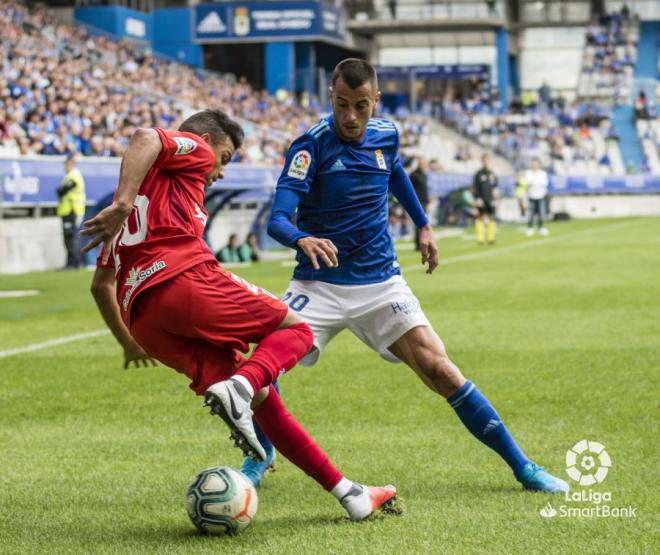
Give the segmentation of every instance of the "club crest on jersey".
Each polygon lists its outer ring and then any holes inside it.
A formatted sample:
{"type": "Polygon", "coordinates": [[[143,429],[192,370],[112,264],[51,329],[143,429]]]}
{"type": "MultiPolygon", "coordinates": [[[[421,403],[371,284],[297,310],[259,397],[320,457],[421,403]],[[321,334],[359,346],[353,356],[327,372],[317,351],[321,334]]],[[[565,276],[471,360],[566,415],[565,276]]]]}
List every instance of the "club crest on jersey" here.
{"type": "Polygon", "coordinates": [[[287,174],[288,176],[302,180],[306,178],[311,162],[311,156],[309,152],[305,150],[301,150],[294,155],[289,166],[287,174]]]}
{"type": "Polygon", "coordinates": [[[378,166],[379,168],[384,170],[388,168],[387,167],[386,162],[381,149],[376,149],[374,152],[378,166]]]}
{"type": "Polygon", "coordinates": [[[192,139],[185,137],[174,137],[174,141],[175,141],[177,145],[177,149],[174,155],[185,155],[189,154],[194,151],[197,147],[197,143],[192,139]]]}

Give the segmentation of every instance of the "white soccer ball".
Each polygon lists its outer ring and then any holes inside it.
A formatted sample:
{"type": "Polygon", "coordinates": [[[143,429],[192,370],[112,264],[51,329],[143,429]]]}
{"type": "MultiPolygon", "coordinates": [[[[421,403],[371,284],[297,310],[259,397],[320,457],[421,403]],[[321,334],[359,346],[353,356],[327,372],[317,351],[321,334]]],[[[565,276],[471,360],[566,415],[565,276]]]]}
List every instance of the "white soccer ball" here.
{"type": "Polygon", "coordinates": [[[201,532],[216,535],[236,535],[248,526],[256,513],[258,505],[258,497],[255,489],[247,478],[235,469],[228,467],[214,467],[205,470],[198,474],[192,482],[187,491],[187,512],[192,522],[201,532]]]}

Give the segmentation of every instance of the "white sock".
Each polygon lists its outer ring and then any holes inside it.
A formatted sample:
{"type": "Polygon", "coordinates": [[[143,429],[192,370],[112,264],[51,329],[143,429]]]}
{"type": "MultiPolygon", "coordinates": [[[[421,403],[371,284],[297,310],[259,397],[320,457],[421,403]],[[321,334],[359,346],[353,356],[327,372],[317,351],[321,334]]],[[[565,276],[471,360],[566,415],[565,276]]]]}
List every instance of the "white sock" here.
{"type": "Polygon", "coordinates": [[[332,494],[336,499],[341,500],[345,495],[349,493],[354,483],[343,476],[342,478],[338,483],[331,491],[332,494]]]}
{"type": "Polygon", "coordinates": [[[254,398],[254,390],[252,386],[249,381],[248,379],[243,376],[239,375],[232,375],[231,379],[236,381],[239,383],[246,389],[250,396],[250,398],[254,398]]]}

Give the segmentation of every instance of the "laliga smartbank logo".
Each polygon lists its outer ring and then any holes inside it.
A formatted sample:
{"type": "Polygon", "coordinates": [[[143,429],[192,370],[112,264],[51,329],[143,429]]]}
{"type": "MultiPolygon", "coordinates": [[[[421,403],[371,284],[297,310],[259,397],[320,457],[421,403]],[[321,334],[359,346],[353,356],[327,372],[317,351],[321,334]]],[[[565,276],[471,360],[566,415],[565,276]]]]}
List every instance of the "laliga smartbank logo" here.
{"type": "Polygon", "coordinates": [[[581,440],[566,452],[566,471],[569,477],[583,486],[590,486],[604,481],[612,464],[611,459],[609,455],[602,444],[594,441],[581,440]]]}
{"type": "Polygon", "coordinates": [[[543,517],[549,519],[557,517],[562,518],[635,518],[637,508],[630,505],[624,506],[612,506],[613,496],[611,491],[604,491],[584,488],[594,485],[599,485],[605,480],[612,465],[612,461],[603,444],[595,441],[581,440],[571,447],[566,453],[566,471],[568,475],[576,484],[577,489],[564,493],[563,504],[558,505],[549,501],[538,513],[543,517]]]}

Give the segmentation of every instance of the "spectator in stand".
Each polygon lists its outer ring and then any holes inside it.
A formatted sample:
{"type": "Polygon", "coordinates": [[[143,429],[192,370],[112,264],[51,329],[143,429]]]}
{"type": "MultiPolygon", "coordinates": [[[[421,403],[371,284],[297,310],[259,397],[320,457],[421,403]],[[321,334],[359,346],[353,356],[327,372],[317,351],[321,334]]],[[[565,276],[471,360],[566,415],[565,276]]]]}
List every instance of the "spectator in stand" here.
{"type": "Polygon", "coordinates": [[[552,90],[550,86],[544,81],[538,91],[539,100],[542,107],[546,109],[551,109],[553,104],[552,99],[552,90]]]}
{"type": "Polygon", "coordinates": [[[221,250],[216,253],[216,258],[219,262],[226,263],[236,263],[241,262],[238,246],[238,239],[237,234],[233,233],[229,236],[228,243],[221,250]]]}
{"type": "Polygon", "coordinates": [[[531,168],[525,174],[524,178],[527,184],[527,193],[529,204],[529,215],[527,233],[528,237],[534,235],[534,217],[536,216],[538,224],[539,233],[542,235],[548,235],[549,231],[544,225],[545,203],[548,192],[549,181],[547,172],[542,168],[540,159],[534,157],[531,168]]]}
{"type": "Polygon", "coordinates": [[[647,98],[646,93],[643,89],[639,91],[637,98],[635,102],[635,115],[637,119],[649,119],[648,99],[647,98]]]}
{"type": "Polygon", "coordinates": [[[259,254],[259,250],[257,242],[257,237],[254,232],[250,232],[246,237],[245,242],[238,247],[238,255],[241,262],[258,262],[260,258],[259,254]]]}

